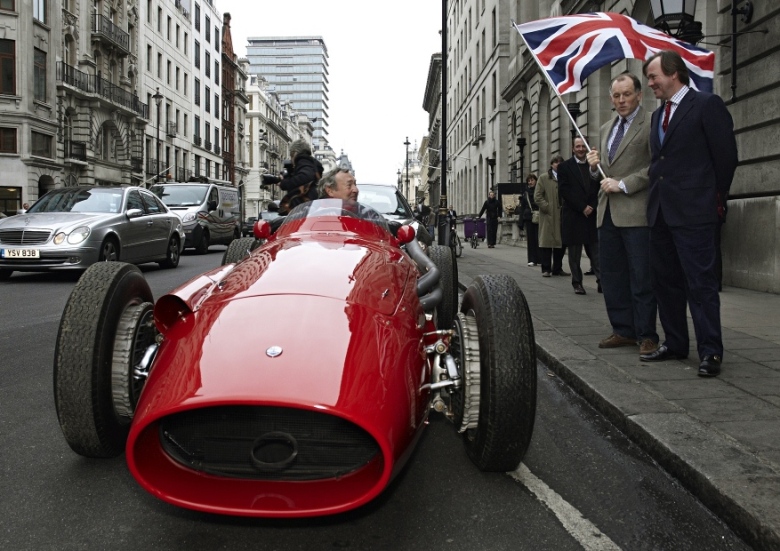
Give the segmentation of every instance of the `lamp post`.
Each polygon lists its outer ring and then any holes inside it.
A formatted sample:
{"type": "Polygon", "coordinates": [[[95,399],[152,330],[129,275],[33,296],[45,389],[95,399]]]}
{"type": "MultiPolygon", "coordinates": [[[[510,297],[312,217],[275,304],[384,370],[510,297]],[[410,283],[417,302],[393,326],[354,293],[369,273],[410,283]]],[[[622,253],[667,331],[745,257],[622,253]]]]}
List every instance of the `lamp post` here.
{"type": "Polygon", "coordinates": [[[525,179],[524,172],[524,148],[526,145],[526,140],[523,136],[517,138],[517,145],[519,149],[520,171],[520,179],[521,183],[525,179]]]}
{"type": "Polygon", "coordinates": [[[494,191],[494,171],[496,159],[494,158],[487,158],[486,161],[490,169],[490,187],[489,191],[494,191]]]}
{"type": "Polygon", "coordinates": [[[397,171],[397,185],[400,190],[402,182],[401,174],[401,170],[400,167],[397,171]]]}
{"type": "Polygon", "coordinates": [[[406,188],[404,189],[404,193],[407,194],[409,190],[409,147],[410,143],[407,136],[404,144],[406,147],[406,188]]]}
{"type": "Polygon", "coordinates": [[[160,134],[161,112],[161,104],[163,99],[163,95],[159,91],[159,87],[157,87],[156,92],[152,97],[156,103],[157,109],[157,133],[156,172],[155,181],[158,182],[160,174],[160,164],[161,149],[160,134]]]}

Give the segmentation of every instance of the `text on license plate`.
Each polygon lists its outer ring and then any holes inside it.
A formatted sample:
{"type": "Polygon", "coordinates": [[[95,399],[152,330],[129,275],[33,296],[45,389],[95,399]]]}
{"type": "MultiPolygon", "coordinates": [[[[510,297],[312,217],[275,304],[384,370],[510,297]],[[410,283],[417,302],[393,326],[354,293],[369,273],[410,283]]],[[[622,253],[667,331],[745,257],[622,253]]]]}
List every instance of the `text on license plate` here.
{"type": "Polygon", "coordinates": [[[7,258],[16,258],[20,259],[33,258],[40,258],[40,254],[39,250],[35,249],[0,249],[0,257],[7,258]]]}

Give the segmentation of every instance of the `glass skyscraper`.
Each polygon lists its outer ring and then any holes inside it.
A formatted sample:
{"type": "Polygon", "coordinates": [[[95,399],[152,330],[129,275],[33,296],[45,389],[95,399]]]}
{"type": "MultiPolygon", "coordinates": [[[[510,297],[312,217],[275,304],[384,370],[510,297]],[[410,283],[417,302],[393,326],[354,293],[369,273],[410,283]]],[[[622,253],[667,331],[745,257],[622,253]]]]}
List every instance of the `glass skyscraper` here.
{"type": "Polygon", "coordinates": [[[275,91],[282,102],[287,102],[295,110],[306,115],[310,120],[314,128],[313,142],[316,149],[328,145],[328,52],[322,37],[312,36],[302,37],[257,37],[248,39],[247,55],[250,65],[250,74],[262,75],[270,85],[269,89],[275,91]]]}

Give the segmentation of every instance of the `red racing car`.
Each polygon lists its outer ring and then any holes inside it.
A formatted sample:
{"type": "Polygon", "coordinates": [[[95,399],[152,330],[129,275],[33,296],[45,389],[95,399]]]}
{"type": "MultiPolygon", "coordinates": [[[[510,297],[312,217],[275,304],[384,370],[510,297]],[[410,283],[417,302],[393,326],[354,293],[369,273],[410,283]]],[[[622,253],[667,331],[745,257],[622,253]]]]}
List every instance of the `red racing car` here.
{"type": "Polygon", "coordinates": [[[130,472],[148,492],[174,505],[211,513],[260,517],[301,517],[339,513],[363,505],[381,493],[409,458],[432,410],[446,416],[463,436],[466,451],[478,468],[487,471],[515,470],[530,443],[536,408],[536,360],[532,323],[524,295],[509,276],[479,276],[467,290],[457,311],[457,267],[448,247],[421,248],[411,227],[389,224],[381,215],[363,205],[330,199],[305,203],[295,209],[272,235],[268,221],[256,222],[255,237],[235,240],[226,253],[223,265],[192,280],[154,302],[148,284],[136,266],[118,262],[98,263],[83,274],[66,303],[58,333],[54,365],[54,392],[58,418],[66,440],[76,453],[89,457],[114,457],[125,451],[130,472]]]}

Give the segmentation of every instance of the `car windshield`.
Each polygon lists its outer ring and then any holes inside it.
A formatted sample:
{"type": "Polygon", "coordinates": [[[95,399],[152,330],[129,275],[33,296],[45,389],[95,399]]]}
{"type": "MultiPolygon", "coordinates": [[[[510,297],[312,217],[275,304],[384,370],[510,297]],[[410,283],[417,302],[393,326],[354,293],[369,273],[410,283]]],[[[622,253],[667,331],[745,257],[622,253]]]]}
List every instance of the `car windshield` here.
{"type": "Polygon", "coordinates": [[[209,186],[203,185],[169,185],[162,184],[151,187],[151,191],[156,195],[169,207],[188,207],[202,204],[205,198],[209,186]]]}
{"type": "Polygon", "coordinates": [[[369,206],[381,214],[396,216],[412,219],[413,215],[405,204],[400,199],[395,188],[390,186],[371,185],[359,184],[359,198],[361,203],[369,206]]]}
{"type": "Polygon", "coordinates": [[[343,216],[361,219],[369,221],[381,227],[388,232],[390,231],[388,224],[384,217],[374,209],[367,205],[353,201],[329,198],[330,199],[319,199],[314,201],[302,203],[293,209],[286,217],[283,226],[288,224],[293,221],[302,219],[326,216],[343,216]]]}
{"type": "Polygon", "coordinates": [[[94,213],[120,213],[122,206],[123,191],[119,189],[83,188],[64,188],[47,194],[34,204],[26,213],[71,212],[94,213]]]}

